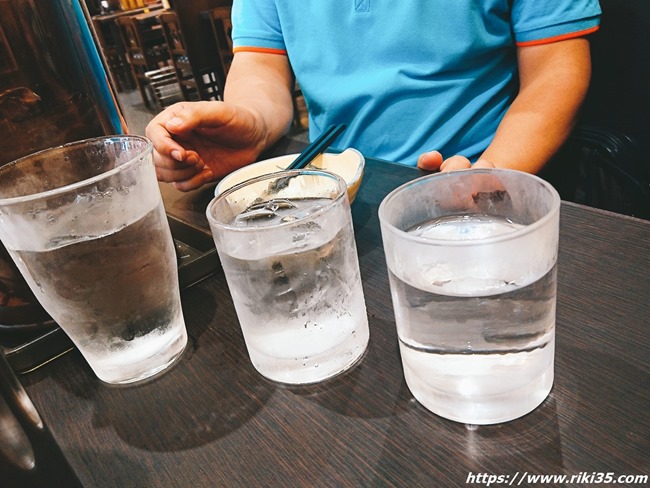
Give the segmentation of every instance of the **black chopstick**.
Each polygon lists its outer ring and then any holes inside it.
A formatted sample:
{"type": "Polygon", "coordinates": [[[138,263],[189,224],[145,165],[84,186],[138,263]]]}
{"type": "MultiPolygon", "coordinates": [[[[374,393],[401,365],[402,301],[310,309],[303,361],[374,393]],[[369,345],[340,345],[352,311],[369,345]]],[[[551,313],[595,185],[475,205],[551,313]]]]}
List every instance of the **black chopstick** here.
{"type": "Polygon", "coordinates": [[[315,140],[286,168],[287,170],[300,169],[305,167],[326,149],[330,146],[333,141],[341,134],[346,127],[344,124],[336,124],[329,127],[315,140]]]}

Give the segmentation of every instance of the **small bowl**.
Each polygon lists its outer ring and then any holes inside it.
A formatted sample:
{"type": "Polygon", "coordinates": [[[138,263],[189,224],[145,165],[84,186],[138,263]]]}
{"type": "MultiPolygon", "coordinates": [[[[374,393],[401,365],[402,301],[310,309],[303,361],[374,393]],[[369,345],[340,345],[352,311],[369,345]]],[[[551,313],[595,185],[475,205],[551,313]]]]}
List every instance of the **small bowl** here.
{"type": "MultiPolygon", "coordinates": [[[[365,166],[365,158],[360,152],[351,147],[340,153],[323,153],[313,160],[306,168],[311,169],[322,169],[340,175],[346,182],[349,201],[353,202],[362,180],[365,166]]],[[[245,166],[231,173],[220,180],[215,189],[215,196],[235,185],[252,178],[270,173],[284,170],[299,154],[290,154],[261,161],[245,166]]]]}

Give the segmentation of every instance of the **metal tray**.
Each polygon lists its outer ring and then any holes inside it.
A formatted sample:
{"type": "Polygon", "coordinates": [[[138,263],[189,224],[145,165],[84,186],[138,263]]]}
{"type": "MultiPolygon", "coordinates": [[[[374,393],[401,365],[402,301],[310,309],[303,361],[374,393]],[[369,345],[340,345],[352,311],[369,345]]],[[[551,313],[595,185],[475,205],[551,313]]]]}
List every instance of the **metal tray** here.
{"type": "MultiPolygon", "coordinates": [[[[5,331],[10,327],[3,327],[4,331],[0,339],[0,347],[15,372],[23,374],[30,372],[42,366],[68,352],[75,347],[63,330],[52,320],[44,320],[40,317],[39,322],[30,328],[17,329],[16,334],[11,334],[5,331]]],[[[186,289],[211,275],[220,267],[220,263],[212,236],[208,230],[195,226],[176,217],[167,215],[176,246],[178,261],[179,282],[181,290],[186,289]]]]}

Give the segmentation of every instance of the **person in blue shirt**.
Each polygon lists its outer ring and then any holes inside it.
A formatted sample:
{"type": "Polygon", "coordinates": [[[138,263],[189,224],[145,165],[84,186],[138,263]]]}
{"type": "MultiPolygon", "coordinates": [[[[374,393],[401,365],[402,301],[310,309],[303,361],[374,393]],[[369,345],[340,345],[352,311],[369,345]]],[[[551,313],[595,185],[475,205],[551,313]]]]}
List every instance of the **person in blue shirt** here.
{"type": "Polygon", "coordinates": [[[569,135],[587,90],[591,72],[588,34],[598,29],[601,11],[597,0],[448,0],[302,0],[296,3],[273,0],[234,0],[232,15],[234,56],[224,91],[223,101],[182,102],[166,109],[153,119],[146,130],[155,147],[154,157],[159,181],[173,182],[179,190],[191,190],[256,160],[260,153],[284,135],[292,123],[294,73],[309,110],[309,130],[312,140],[334,122],[348,125],[336,144],[338,148],[353,147],[370,157],[441,171],[474,167],[507,167],[537,174],[569,135]]]}

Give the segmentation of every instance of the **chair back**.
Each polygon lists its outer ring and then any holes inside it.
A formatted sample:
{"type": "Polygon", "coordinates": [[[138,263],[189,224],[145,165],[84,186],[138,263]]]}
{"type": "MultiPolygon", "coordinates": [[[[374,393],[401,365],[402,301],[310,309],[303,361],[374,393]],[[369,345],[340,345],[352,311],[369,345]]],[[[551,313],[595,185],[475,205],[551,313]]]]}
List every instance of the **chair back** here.
{"type": "Polygon", "coordinates": [[[177,14],[173,11],[168,11],[159,15],[158,17],[170,55],[172,64],[175,69],[184,99],[189,101],[199,99],[198,90],[198,85],[193,72],[185,41],[177,14]]]}
{"type": "Polygon", "coordinates": [[[148,16],[143,19],[138,19],[136,15],[124,15],[115,19],[125,49],[128,62],[144,103],[149,108],[157,107],[162,108],[171,102],[181,92],[176,74],[173,68],[169,50],[156,16],[148,16]]]}
{"type": "Polygon", "coordinates": [[[217,81],[220,90],[222,90],[233,59],[232,31],[231,14],[231,7],[225,6],[211,9],[202,13],[203,18],[208,21],[208,29],[213,46],[218,58],[217,81]]]}
{"type": "Polygon", "coordinates": [[[582,109],[578,124],[562,149],[541,174],[557,188],[563,199],[594,207],[643,218],[650,219],[650,88],[650,3],[646,0],[600,0],[603,13],[599,30],[590,36],[592,63],[592,75],[590,87],[582,109]]]}
{"type": "Polygon", "coordinates": [[[149,70],[156,69],[164,65],[169,64],[169,54],[165,40],[161,32],[152,27],[159,24],[154,18],[152,22],[140,22],[130,15],[125,15],[116,19],[120,34],[128,56],[128,59],[131,64],[144,66],[149,70]]]}

